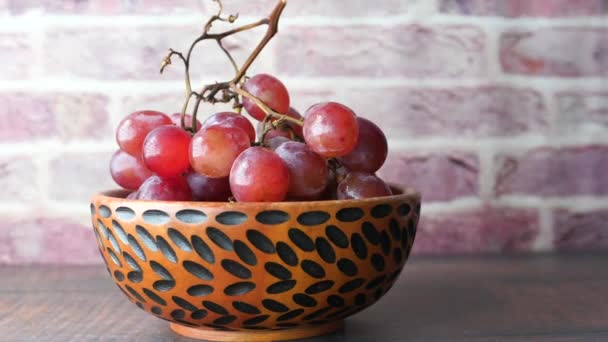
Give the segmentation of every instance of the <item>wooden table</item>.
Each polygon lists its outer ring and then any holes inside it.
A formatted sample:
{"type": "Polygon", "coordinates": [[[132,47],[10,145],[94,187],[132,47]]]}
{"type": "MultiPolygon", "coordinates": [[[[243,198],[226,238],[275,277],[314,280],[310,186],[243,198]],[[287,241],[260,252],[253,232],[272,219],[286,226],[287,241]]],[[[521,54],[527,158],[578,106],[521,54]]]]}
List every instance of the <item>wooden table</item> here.
{"type": "MultiPolygon", "coordinates": [[[[346,328],[339,333],[307,341],[507,341],[608,341],[608,254],[564,254],[566,255],[454,257],[430,258],[412,257],[396,285],[380,302],[361,313],[347,320],[346,328]]],[[[174,335],[169,329],[167,323],[147,314],[125,299],[101,265],[84,267],[0,267],[0,341],[193,341],[174,335]]]]}

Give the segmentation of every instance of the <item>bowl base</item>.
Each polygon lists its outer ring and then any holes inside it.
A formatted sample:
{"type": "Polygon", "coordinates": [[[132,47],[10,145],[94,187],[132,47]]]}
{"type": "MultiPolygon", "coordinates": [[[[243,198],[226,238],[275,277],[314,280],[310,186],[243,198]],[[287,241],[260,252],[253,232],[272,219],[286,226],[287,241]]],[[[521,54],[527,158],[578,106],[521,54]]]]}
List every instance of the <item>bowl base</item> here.
{"type": "Polygon", "coordinates": [[[245,341],[252,342],[275,341],[282,341],[307,338],[328,334],[340,329],[344,326],[344,321],[341,320],[320,325],[297,327],[280,330],[256,331],[223,331],[199,327],[189,327],[174,323],[170,323],[170,328],[176,333],[183,336],[195,339],[211,341],[234,342],[240,342],[245,341]]]}

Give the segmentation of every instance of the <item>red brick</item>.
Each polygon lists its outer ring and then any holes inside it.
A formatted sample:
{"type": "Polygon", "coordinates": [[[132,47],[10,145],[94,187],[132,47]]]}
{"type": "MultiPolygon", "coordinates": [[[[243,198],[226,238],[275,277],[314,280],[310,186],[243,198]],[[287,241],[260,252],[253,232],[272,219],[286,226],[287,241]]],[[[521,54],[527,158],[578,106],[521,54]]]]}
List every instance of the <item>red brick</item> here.
{"type": "MultiPolygon", "coordinates": [[[[297,0],[293,1],[289,1],[284,11],[284,17],[318,16],[331,17],[343,17],[390,16],[412,13],[430,12],[434,6],[427,0],[410,0],[406,1],[394,0],[384,0],[381,2],[371,3],[367,0],[350,0],[346,6],[344,2],[337,1],[317,0],[297,0]]],[[[277,2],[276,0],[259,0],[255,1],[243,0],[228,0],[222,2],[225,6],[226,13],[238,13],[249,16],[265,16],[273,9],[277,2]]],[[[207,3],[208,12],[217,8],[213,2],[209,1],[207,3]]]]}
{"type": "Polygon", "coordinates": [[[7,80],[28,78],[30,71],[30,65],[33,64],[34,56],[31,43],[27,34],[25,33],[0,33],[0,60],[5,62],[6,67],[3,68],[2,75],[2,79],[7,80]]]}
{"type": "Polygon", "coordinates": [[[58,136],[57,121],[54,115],[53,104],[44,95],[36,95],[21,93],[0,93],[0,115],[3,119],[0,122],[0,140],[5,141],[15,141],[28,140],[34,138],[45,138],[58,136]]]}
{"type": "Polygon", "coordinates": [[[608,93],[575,91],[567,91],[565,92],[560,92],[555,95],[555,100],[557,104],[557,109],[556,127],[560,134],[582,134],[589,135],[596,131],[598,135],[604,135],[607,128],[608,130],[608,93]]]}
{"type": "Polygon", "coordinates": [[[509,0],[440,0],[440,11],[445,13],[465,15],[492,16],[515,17],[566,17],[589,16],[601,15],[608,12],[608,6],[605,1],[600,0],[509,0]]]}
{"type": "Polygon", "coordinates": [[[39,216],[20,219],[8,219],[0,221],[0,264],[94,264],[102,262],[96,243],[94,235],[90,227],[86,227],[67,218],[39,216]]]}
{"type": "Polygon", "coordinates": [[[278,39],[278,67],[281,73],[297,76],[328,76],[381,77],[471,77],[484,75],[486,70],[486,62],[484,58],[485,36],[478,27],[466,25],[427,26],[416,25],[385,26],[359,26],[289,27],[284,29],[278,39]]]}
{"type": "Polygon", "coordinates": [[[592,76],[596,77],[608,75],[608,28],[567,28],[547,27],[534,30],[514,30],[503,33],[500,39],[500,58],[503,70],[508,73],[516,74],[573,77],[592,76]]]}
{"type": "Polygon", "coordinates": [[[64,140],[80,139],[91,140],[107,139],[111,134],[109,123],[109,115],[107,110],[108,98],[102,95],[86,94],[71,95],[59,93],[43,94],[17,92],[19,93],[0,93],[0,115],[3,119],[0,123],[0,141],[27,141],[33,139],[58,137],[64,140]]]}
{"type": "Polygon", "coordinates": [[[608,169],[608,146],[590,145],[581,147],[553,148],[552,147],[540,148],[518,154],[514,153],[502,153],[495,158],[497,172],[495,190],[498,195],[516,194],[546,196],[595,195],[608,195],[608,179],[605,174],[608,169]]]}
{"type": "MultiPolygon", "coordinates": [[[[147,79],[162,80],[159,70],[160,62],[170,47],[178,48],[185,45],[188,40],[178,37],[196,34],[194,30],[166,28],[105,28],[90,27],[71,30],[58,30],[49,32],[45,52],[45,66],[47,74],[51,76],[62,76],[101,79],[147,79]],[[74,53],[74,47],[78,47],[78,53],[74,53]]],[[[176,62],[176,67],[168,68],[165,78],[179,78],[179,66],[176,62]]]]}
{"type": "Polygon", "coordinates": [[[380,88],[339,89],[340,85],[311,90],[292,89],[291,93],[297,107],[304,111],[313,104],[320,101],[339,101],[352,108],[359,115],[370,119],[378,124],[388,136],[395,138],[430,137],[464,137],[473,138],[496,137],[508,137],[532,133],[541,133],[548,130],[547,111],[541,95],[533,89],[496,86],[473,87],[437,88],[396,87],[380,88]]]}
{"type": "MultiPolygon", "coordinates": [[[[45,71],[48,76],[87,78],[103,80],[119,80],[123,79],[152,80],[183,79],[183,67],[179,59],[175,57],[172,65],[168,67],[162,76],[159,72],[160,64],[170,48],[186,53],[190,44],[200,33],[197,26],[175,28],[151,27],[127,27],[121,28],[93,27],[74,29],[56,30],[49,32],[45,50],[45,71]]],[[[227,80],[235,74],[229,61],[213,40],[198,44],[191,58],[191,66],[193,87],[198,90],[201,77],[223,80],[227,80]]],[[[256,44],[252,37],[258,34],[256,30],[226,38],[225,45],[232,52],[237,61],[243,61],[256,44]]],[[[270,61],[268,51],[264,51],[254,65],[252,72],[256,70],[268,70],[270,61]]]]}
{"type": "Polygon", "coordinates": [[[479,162],[476,155],[464,152],[456,152],[426,153],[417,152],[411,153],[391,150],[383,168],[379,171],[379,175],[387,182],[412,186],[422,193],[425,202],[454,200],[460,197],[477,196],[479,191],[479,162]]]}
{"type": "Polygon", "coordinates": [[[61,138],[65,140],[113,140],[113,132],[110,126],[108,107],[109,100],[105,95],[82,94],[76,95],[56,94],[48,95],[49,101],[52,101],[54,113],[58,127],[58,133],[61,138]]]}
{"type": "Polygon", "coordinates": [[[17,0],[7,0],[7,6],[9,13],[14,15],[25,14],[32,11],[37,11],[41,10],[47,13],[60,14],[79,14],[102,15],[120,15],[143,14],[156,14],[161,15],[179,13],[191,13],[197,11],[202,12],[202,5],[200,0],[174,0],[170,1],[162,0],[141,0],[135,1],[113,0],[17,0]]]}
{"type": "Polygon", "coordinates": [[[608,249],[608,210],[604,209],[603,210],[587,211],[582,212],[565,209],[559,209],[554,211],[554,245],[557,250],[579,250],[602,249],[608,249]]]}
{"type": "Polygon", "coordinates": [[[36,202],[41,191],[38,179],[36,166],[29,157],[19,156],[11,156],[13,157],[2,156],[0,159],[0,189],[3,189],[0,193],[0,201],[5,202],[24,202],[30,204],[36,202]]]}
{"type": "Polygon", "coordinates": [[[534,210],[524,209],[484,207],[480,209],[454,212],[436,213],[425,215],[423,207],[423,216],[420,221],[414,246],[414,252],[421,254],[439,254],[525,251],[531,250],[534,242],[539,233],[538,213],[534,210]]]}
{"type": "Polygon", "coordinates": [[[87,203],[93,194],[100,191],[118,188],[112,179],[109,170],[109,165],[112,152],[78,153],[75,152],[62,154],[58,156],[51,161],[49,170],[51,182],[49,191],[51,199],[56,200],[70,201],[82,203],[87,203]]]}

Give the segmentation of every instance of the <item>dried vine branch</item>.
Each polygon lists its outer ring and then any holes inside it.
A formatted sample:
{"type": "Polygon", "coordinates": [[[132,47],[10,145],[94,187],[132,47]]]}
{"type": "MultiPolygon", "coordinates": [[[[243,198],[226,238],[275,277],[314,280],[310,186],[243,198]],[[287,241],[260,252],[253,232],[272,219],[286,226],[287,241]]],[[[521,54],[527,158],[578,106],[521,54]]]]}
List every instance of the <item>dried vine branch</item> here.
{"type": "Polygon", "coordinates": [[[196,130],[196,117],[201,101],[212,104],[234,102],[233,107],[240,113],[241,97],[247,97],[251,99],[268,115],[284,121],[289,121],[301,125],[301,121],[276,112],[271,109],[251,94],[242,89],[243,81],[249,68],[267,44],[278,32],[278,25],[280,17],[288,0],[278,0],[277,4],[268,17],[262,19],[252,23],[237,27],[221,33],[211,33],[213,22],[220,21],[233,23],[237,20],[238,15],[223,16],[223,5],[221,0],[212,0],[219,5],[218,12],[205,23],[202,34],[193,41],[185,55],[170,48],[168,55],[162,60],[160,72],[162,73],[167,66],[171,64],[172,56],[178,56],[185,66],[185,100],[181,110],[181,126],[195,134],[196,130]],[[190,67],[192,53],[197,44],[205,40],[215,40],[220,48],[226,55],[235,70],[235,76],[228,81],[204,85],[199,92],[193,91],[191,82],[190,67]],[[223,39],[237,33],[253,29],[266,24],[267,28],[264,36],[240,68],[230,53],[222,44],[223,39]],[[185,127],[185,115],[193,96],[195,101],[192,113],[192,128],[185,127]]]}
{"type": "Polygon", "coordinates": [[[287,121],[301,126],[303,123],[302,121],[297,119],[277,112],[273,110],[269,107],[263,102],[245,90],[235,85],[231,85],[231,89],[237,94],[250,99],[258,105],[262,111],[264,111],[267,116],[275,117],[277,119],[281,121],[287,121]]]}

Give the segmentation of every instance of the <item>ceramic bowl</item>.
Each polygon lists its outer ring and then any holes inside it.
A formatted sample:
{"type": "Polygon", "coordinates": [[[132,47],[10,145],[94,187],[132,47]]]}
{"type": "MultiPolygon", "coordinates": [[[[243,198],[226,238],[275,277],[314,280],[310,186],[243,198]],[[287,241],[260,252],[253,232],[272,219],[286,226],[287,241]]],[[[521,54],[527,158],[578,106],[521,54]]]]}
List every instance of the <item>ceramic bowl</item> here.
{"type": "Polygon", "coordinates": [[[124,294],[141,309],[170,322],[173,331],[189,337],[220,341],[280,340],[309,337],[328,333],[341,327],[343,319],[360,311],[379,300],[396,281],[411,251],[420,212],[420,194],[413,189],[394,187],[396,195],[371,199],[303,202],[253,203],[175,202],[128,200],[124,191],[110,191],[94,195],[91,205],[92,222],[100,251],[112,279],[124,294]]]}

